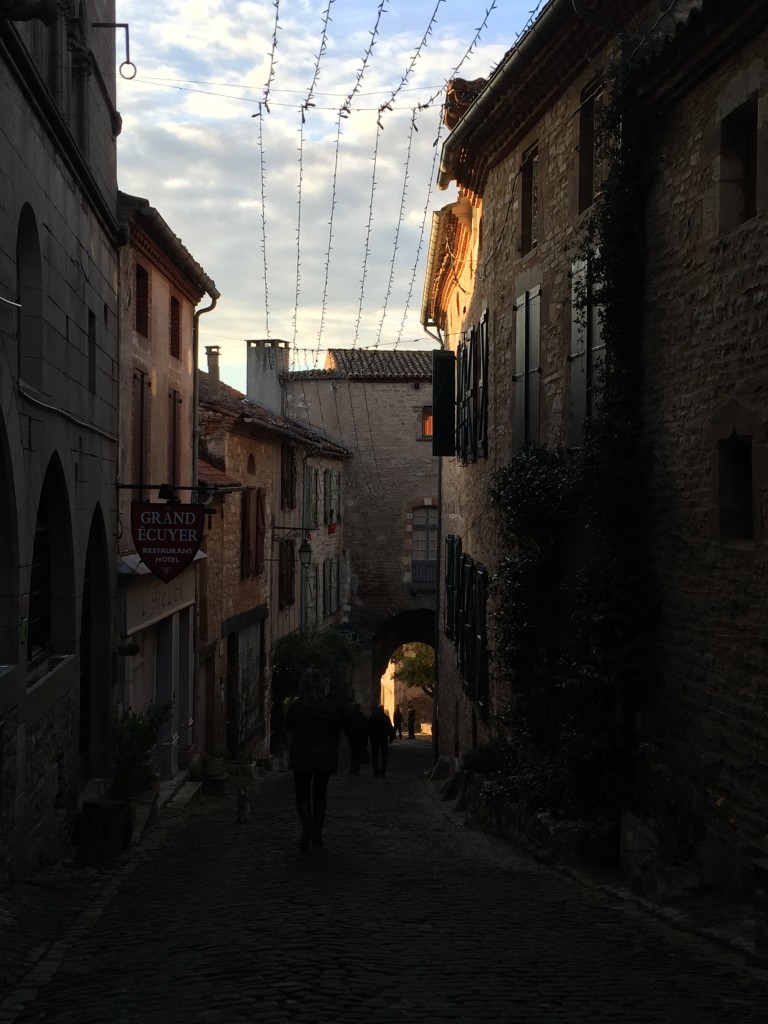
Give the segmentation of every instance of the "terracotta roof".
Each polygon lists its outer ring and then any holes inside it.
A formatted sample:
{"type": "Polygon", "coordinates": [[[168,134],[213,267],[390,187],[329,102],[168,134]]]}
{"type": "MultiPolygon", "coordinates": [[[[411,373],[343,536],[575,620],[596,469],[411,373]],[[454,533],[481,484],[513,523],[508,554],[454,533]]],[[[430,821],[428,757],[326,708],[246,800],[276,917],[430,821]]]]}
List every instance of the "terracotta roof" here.
{"type": "Polygon", "coordinates": [[[198,479],[200,483],[209,486],[219,488],[238,487],[242,486],[240,482],[228,476],[221,470],[210,463],[203,459],[198,459],[198,479]]]}
{"type": "Polygon", "coordinates": [[[295,371],[288,375],[290,379],[340,378],[345,379],[373,381],[432,381],[432,349],[424,351],[341,349],[329,349],[324,370],[295,371]]]}
{"type": "Polygon", "coordinates": [[[212,398],[210,392],[210,374],[198,369],[199,402],[227,414],[244,426],[256,426],[277,434],[282,437],[305,445],[318,454],[340,457],[347,457],[352,454],[350,449],[338,442],[326,437],[306,424],[272,412],[249,401],[247,396],[223,382],[219,383],[216,397],[212,398]]]}

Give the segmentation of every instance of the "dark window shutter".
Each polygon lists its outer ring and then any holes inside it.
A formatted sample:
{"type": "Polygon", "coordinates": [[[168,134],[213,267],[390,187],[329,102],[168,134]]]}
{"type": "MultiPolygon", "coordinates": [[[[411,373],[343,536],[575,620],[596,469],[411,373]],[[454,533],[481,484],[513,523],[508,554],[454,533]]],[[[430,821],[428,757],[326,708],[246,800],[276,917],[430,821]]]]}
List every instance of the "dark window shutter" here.
{"type": "Polygon", "coordinates": [[[456,454],[456,366],[454,354],[449,351],[434,351],[432,361],[433,419],[432,454],[436,456],[452,456],[456,454]]]}
{"type": "Polygon", "coordinates": [[[588,371],[587,378],[586,411],[589,418],[593,419],[597,416],[596,399],[601,380],[605,357],[605,345],[602,335],[602,308],[594,302],[592,274],[590,272],[589,287],[589,303],[588,371]]]}
{"type": "Polygon", "coordinates": [[[323,471],[323,506],[324,510],[323,517],[323,522],[326,524],[331,521],[332,499],[331,488],[331,471],[327,469],[323,471]]]}
{"type": "Polygon", "coordinates": [[[527,428],[527,442],[538,446],[540,439],[540,381],[541,377],[540,354],[541,306],[541,286],[537,286],[528,292],[528,308],[527,325],[528,345],[527,368],[528,379],[527,394],[528,405],[527,428]]]}
{"type": "Polygon", "coordinates": [[[453,535],[446,535],[445,540],[445,575],[444,598],[444,633],[447,638],[454,639],[455,635],[455,579],[454,548],[457,538],[453,535]]]}
{"type": "Polygon", "coordinates": [[[488,316],[487,310],[480,324],[479,331],[479,349],[477,361],[478,379],[477,395],[478,413],[477,446],[479,454],[485,457],[488,453],[488,381],[489,359],[488,316]]]}
{"type": "Polygon", "coordinates": [[[521,450],[526,444],[527,402],[527,389],[528,383],[526,369],[527,335],[527,294],[520,295],[515,303],[516,325],[515,348],[515,371],[513,379],[515,383],[514,396],[514,450],[521,450]]]}
{"type": "Polygon", "coordinates": [[[475,649],[473,658],[475,685],[475,698],[479,704],[486,705],[488,698],[488,669],[486,624],[488,581],[488,571],[482,566],[476,565],[473,596],[474,596],[474,612],[473,619],[474,631],[473,640],[475,649]]]}
{"type": "Polygon", "coordinates": [[[255,538],[254,569],[257,574],[263,573],[265,569],[265,548],[266,526],[265,495],[265,491],[259,487],[256,492],[255,527],[255,538]]]}
{"type": "Polygon", "coordinates": [[[466,456],[468,461],[474,462],[477,458],[477,419],[478,415],[477,402],[477,372],[478,337],[477,330],[474,326],[470,332],[466,352],[464,396],[466,404],[466,416],[465,420],[467,433],[466,444],[466,456]]]}

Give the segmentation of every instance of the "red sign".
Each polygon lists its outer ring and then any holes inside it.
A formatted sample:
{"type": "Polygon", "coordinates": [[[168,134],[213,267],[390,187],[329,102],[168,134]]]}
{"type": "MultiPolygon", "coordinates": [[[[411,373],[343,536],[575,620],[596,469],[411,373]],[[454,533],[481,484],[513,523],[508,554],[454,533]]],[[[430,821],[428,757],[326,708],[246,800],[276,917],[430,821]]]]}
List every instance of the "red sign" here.
{"type": "Polygon", "coordinates": [[[193,561],[202,540],[205,509],[203,505],[196,504],[133,503],[131,509],[131,528],[136,550],[147,567],[164,582],[168,582],[179,574],[193,561]]]}

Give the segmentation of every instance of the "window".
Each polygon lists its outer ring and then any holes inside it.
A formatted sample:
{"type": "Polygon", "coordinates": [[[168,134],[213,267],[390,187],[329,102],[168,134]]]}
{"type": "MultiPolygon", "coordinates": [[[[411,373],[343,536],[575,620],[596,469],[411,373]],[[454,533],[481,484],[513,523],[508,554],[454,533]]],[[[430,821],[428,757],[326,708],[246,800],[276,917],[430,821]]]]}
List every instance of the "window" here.
{"type": "Polygon", "coordinates": [[[43,291],[42,274],[42,263],[38,231],[34,214],[30,206],[25,203],[19,219],[16,248],[17,272],[17,293],[19,305],[17,323],[18,339],[19,377],[36,388],[42,388],[43,378],[43,356],[44,352],[43,337],[42,300],[43,291]]]}
{"type": "Polygon", "coordinates": [[[134,298],[135,316],[135,331],[147,339],[149,336],[149,276],[145,268],[137,263],[135,270],[135,294],[134,298]]]}
{"type": "Polygon", "coordinates": [[[339,610],[341,603],[341,583],[340,560],[339,556],[327,559],[323,563],[323,602],[324,618],[339,610]]]}
{"type": "Polygon", "coordinates": [[[486,311],[480,324],[472,329],[459,346],[457,354],[457,374],[458,378],[456,451],[462,463],[473,462],[480,456],[487,456],[488,395],[487,390],[488,368],[488,336],[486,311]]]}
{"type": "Polygon", "coordinates": [[[423,406],[421,413],[421,436],[424,438],[432,438],[433,434],[433,419],[432,406],[423,406]]]}
{"type": "Polygon", "coordinates": [[[538,145],[528,149],[523,156],[521,172],[521,227],[520,248],[521,254],[526,254],[537,245],[538,237],[539,190],[538,171],[538,145]]]}
{"type": "Polygon", "coordinates": [[[579,195],[578,208],[580,213],[587,209],[593,204],[600,180],[600,163],[597,150],[596,127],[596,116],[602,96],[602,83],[598,81],[593,83],[582,92],[579,116],[579,144],[578,148],[579,158],[579,195]]]}
{"type": "Polygon", "coordinates": [[[514,391],[514,450],[519,450],[528,445],[539,444],[540,334],[541,287],[537,286],[518,297],[515,304],[516,320],[514,391]]]}
{"type": "Polygon", "coordinates": [[[751,436],[739,436],[734,430],[728,439],[718,441],[719,527],[721,542],[753,538],[753,492],[751,436]]]}
{"type": "Polygon", "coordinates": [[[437,566],[438,512],[437,508],[432,506],[414,509],[412,517],[412,583],[432,583],[436,581],[437,566]]]}
{"type": "Polygon", "coordinates": [[[282,444],[281,449],[281,509],[294,509],[296,505],[296,454],[294,446],[289,444],[282,444]]]}
{"type": "Polygon", "coordinates": [[[246,577],[258,575],[265,571],[266,499],[265,491],[261,488],[247,487],[242,493],[241,560],[241,576],[246,577]]]}
{"type": "Polygon", "coordinates": [[[284,609],[294,604],[295,600],[295,541],[291,539],[279,541],[278,558],[278,605],[280,609],[284,609]]]}
{"type": "Polygon", "coordinates": [[[132,474],[132,484],[138,488],[133,492],[136,500],[142,501],[147,499],[146,489],[149,482],[150,415],[150,379],[148,374],[136,368],[133,375],[132,474]]]}
{"type": "Polygon", "coordinates": [[[461,538],[450,534],[446,539],[445,602],[445,635],[455,643],[458,666],[466,696],[483,707],[487,704],[488,694],[487,623],[487,599],[489,579],[487,570],[468,555],[462,553],[461,538]]]}
{"type": "Polygon", "coordinates": [[[317,467],[309,467],[305,475],[305,489],[304,498],[305,520],[304,525],[308,528],[315,528],[319,525],[320,505],[321,496],[320,491],[321,474],[317,467]]]}
{"type": "Polygon", "coordinates": [[[596,397],[604,360],[605,346],[602,339],[602,309],[594,300],[592,266],[587,260],[577,260],[571,267],[571,346],[569,356],[570,372],[571,424],[571,446],[579,446],[583,440],[585,423],[596,417],[596,397]]]}
{"type": "Polygon", "coordinates": [[[172,296],[170,300],[169,321],[169,348],[170,354],[174,359],[181,360],[181,308],[179,300],[172,296]]]}
{"type": "Polygon", "coordinates": [[[753,97],[726,117],[721,125],[720,182],[720,218],[721,230],[727,231],[755,216],[757,208],[757,135],[758,119],[757,96],[753,97]]]}
{"type": "Polygon", "coordinates": [[[167,481],[174,489],[180,484],[181,434],[181,395],[176,389],[168,389],[168,404],[167,413],[168,417],[167,458],[167,481]]]}
{"type": "Polygon", "coordinates": [[[318,585],[319,567],[316,563],[310,565],[303,573],[305,593],[305,625],[310,628],[316,626],[319,620],[318,615],[318,585]]]}

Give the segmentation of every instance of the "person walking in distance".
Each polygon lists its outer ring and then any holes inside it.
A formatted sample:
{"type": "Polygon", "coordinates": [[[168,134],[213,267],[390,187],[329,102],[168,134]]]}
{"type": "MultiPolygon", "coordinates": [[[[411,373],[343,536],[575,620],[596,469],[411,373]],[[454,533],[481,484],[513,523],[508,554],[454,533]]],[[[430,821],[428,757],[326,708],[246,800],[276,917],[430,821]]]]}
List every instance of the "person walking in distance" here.
{"type": "Polygon", "coordinates": [[[402,739],[402,731],[403,715],[400,706],[397,706],[394,711],[393,718],[393,722],[396,734],[399,739],[402,739]]]}
{"type": "Polygon", "coordinates": [[[407,712],[407,716],[408,738],[415,738],[415,721],[416,713],[412,703],[409,702],[407,712]]]}
{"type": "Polygon", "coordinates": [[[367,751],[368,737],[368,723],[366,717],[363,713],[360,703],[354,703],[351,708],[346,718],[345,729],[350,749],[350,773],[359,776],[361,764],[367,764],[369,760],[367,751]]]}
{"type": "Polygon", "coordinates": [[[311,845],[320,848],[323,844],[322,832],[326,814],[327,790],[331,774],[337,772],[339,739],[342,729],[342,720],[336,704],[326,694],[322,678],[317,670],[310,668],[301,677],[298,697],[289,705],[286,715],[286,730],[288,734],[290,751],[288,766],[294,773],[296,807],[302,828],[299,849],[306,850],[311,845]]]}
{"type": "Polygon", "coordinates": [[[374,777],[385,777],[389,753],[389,746],[395,738],[395,731],[391,721],[383,706],[379,704],[371,715],[369,721],[369,736],[371,743],[371,754],[373,765],[374,777]]]}

